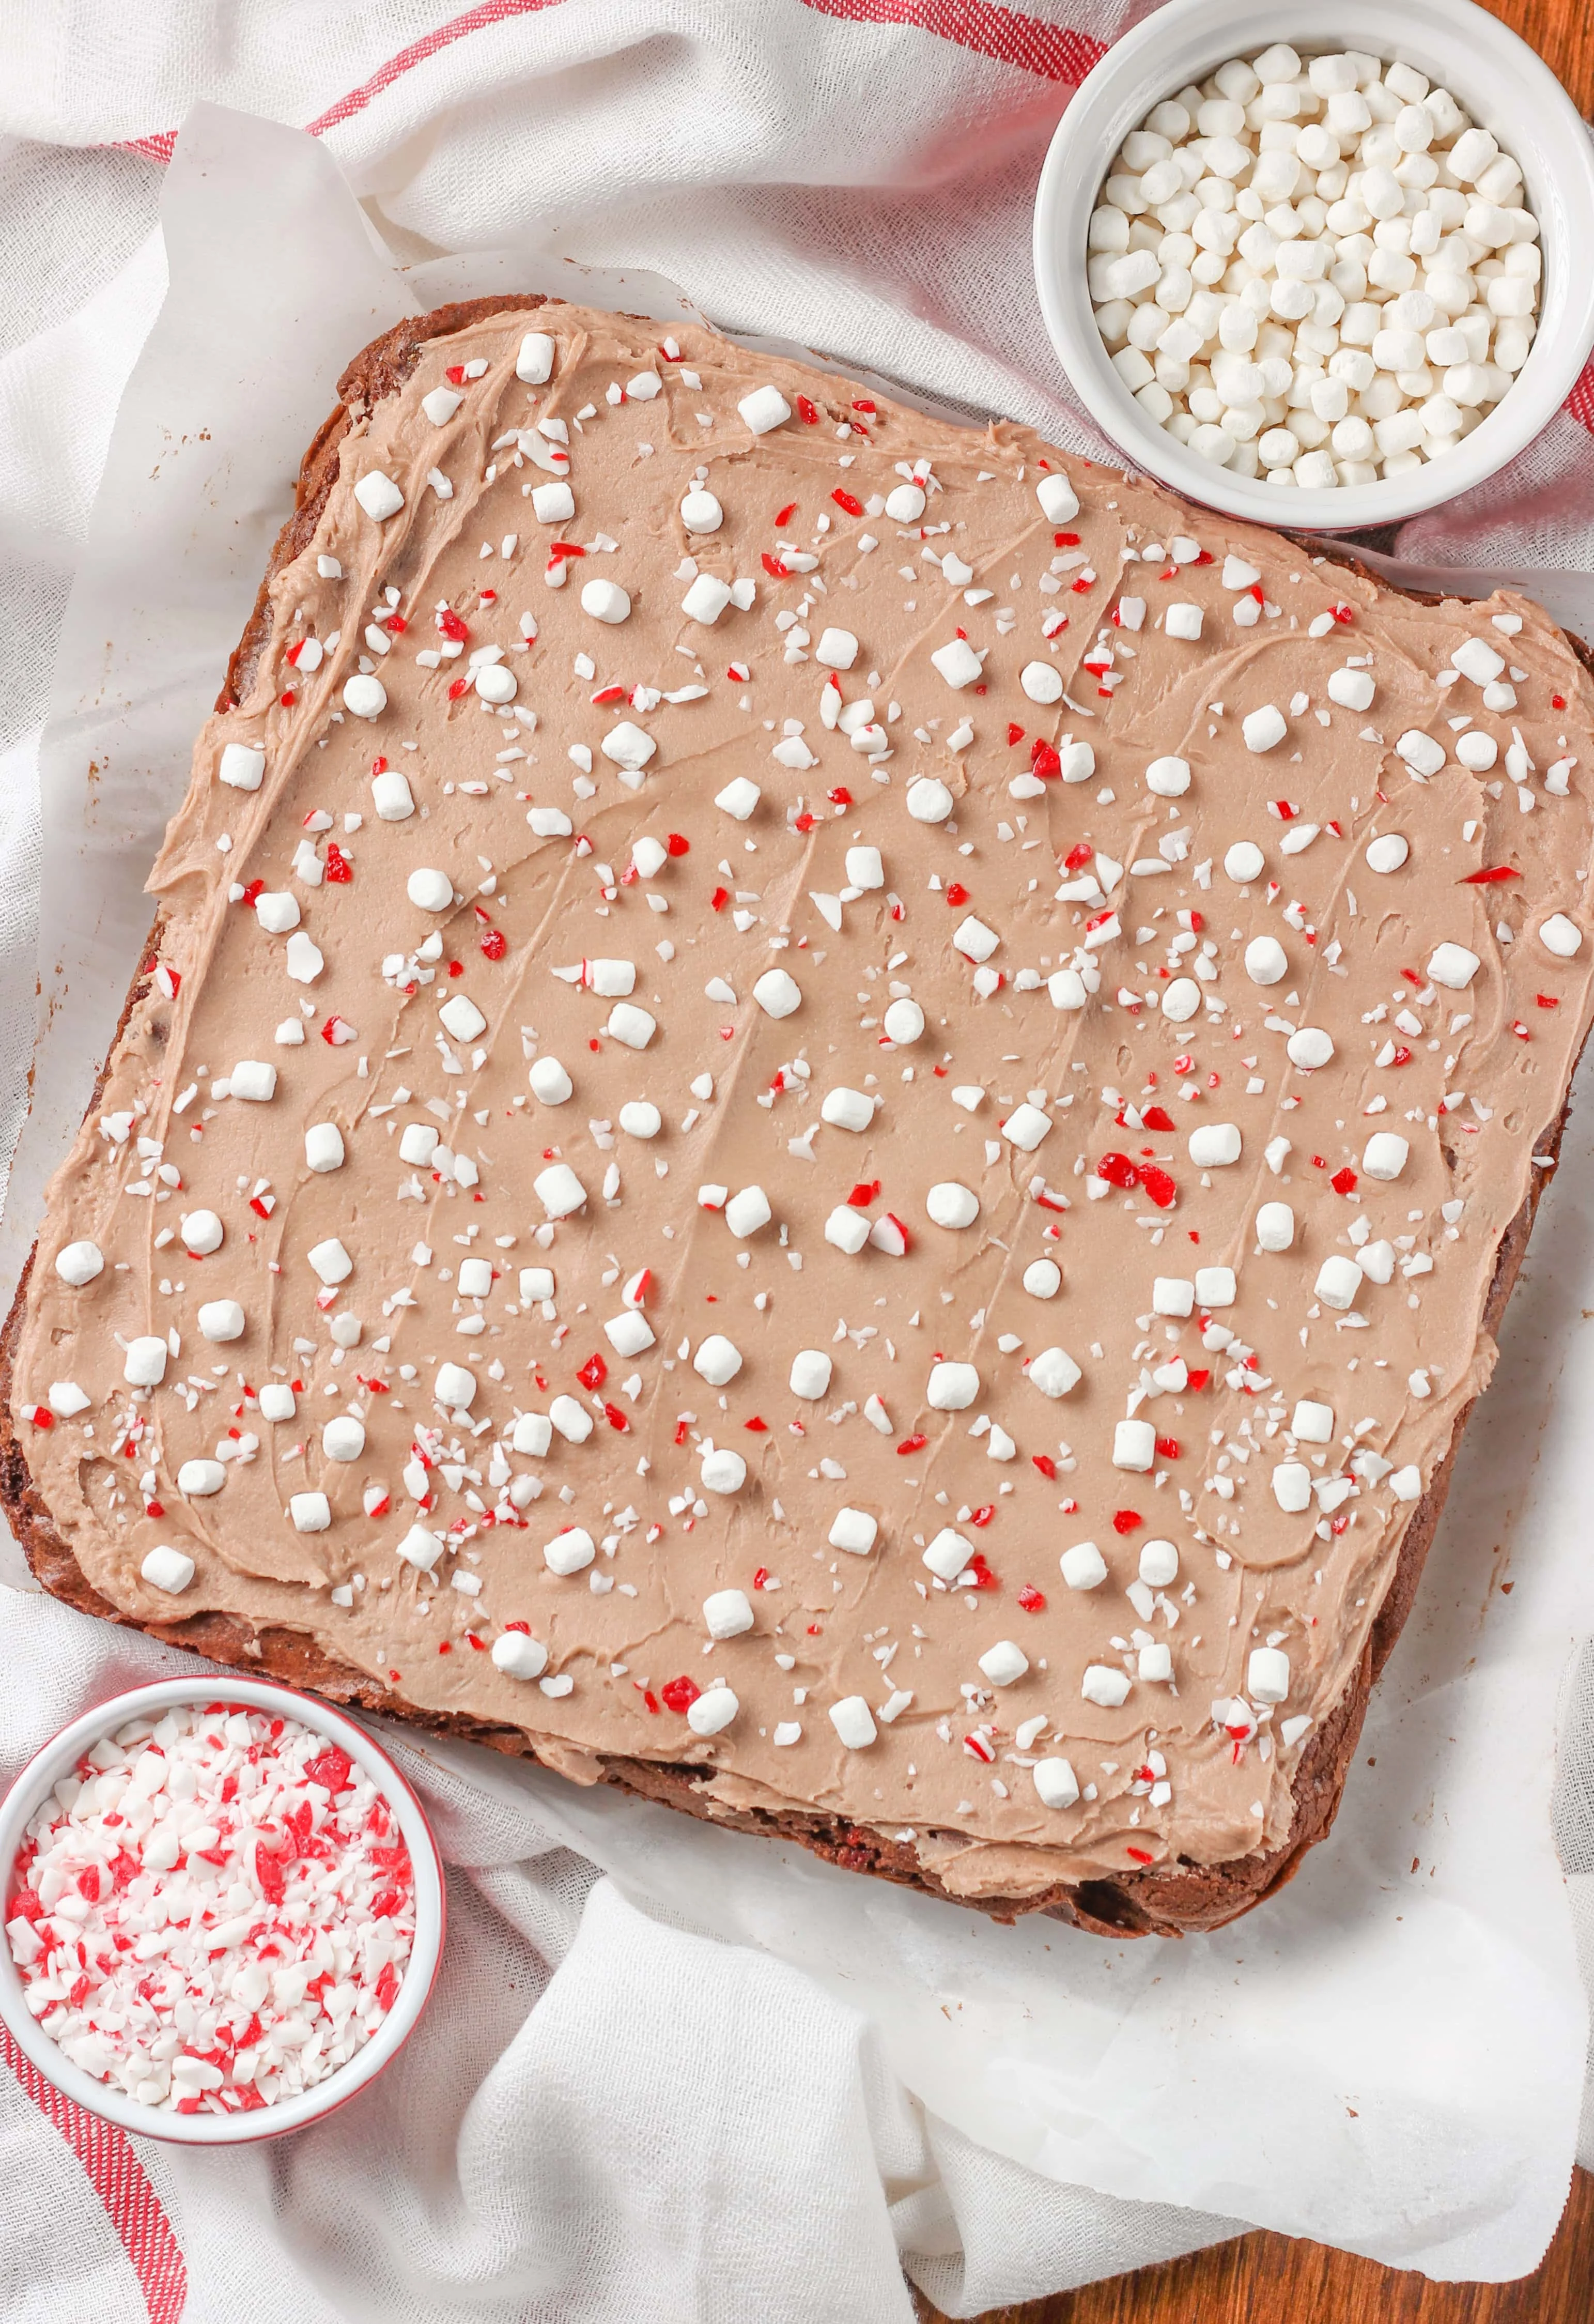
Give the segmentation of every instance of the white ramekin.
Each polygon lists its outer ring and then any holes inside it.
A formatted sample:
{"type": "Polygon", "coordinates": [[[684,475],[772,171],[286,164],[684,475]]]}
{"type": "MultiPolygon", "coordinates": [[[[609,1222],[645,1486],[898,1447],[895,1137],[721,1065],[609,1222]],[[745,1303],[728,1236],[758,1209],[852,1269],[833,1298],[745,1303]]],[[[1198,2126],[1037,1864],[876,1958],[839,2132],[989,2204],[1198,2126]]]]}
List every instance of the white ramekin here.
{"type": "Polygon", "coordinates": [[[415,1881],[416,1928],[412,1951],[392,2007],[380,2028],[349,2061],[308,2092],[265,2107],[224,2116],[206,2112],[185,2115],[141,2104],[75,2066],[32,2017],[8,1942],[0,1934],[0,2017],[20,2049],[46,2079],[85,2108],[137,2135],[194,2146],[239,2145],[281,2135],[324,2118],[370,2084],[401,2049],[428,1999],[441,1955],[447,1914],[441,1860],[420,1802],[388,1756],[364,1730],[318,1697],[230,1674],[155,1682],[101,1702],[60,1732],[26,1764],[0,1803],[0,1919],[8,1918],[15,1858],[28,1821],[53,1788],[95,1742],[137,1717],[155,1715],[176,1704],[226,1702],[293,1720],[341,1748],[379,1789],[393,1812],[409,1850],[415,1881]]]}
{"type": "Polygon", "coordinates": [[[1249,520],[1300,529],[1345,530],[1405,519],[1455,497],[1495,473],[1541,432],[1565,400],[1594,346],[1594,145],[1564,89],[1530,47],[1469,0],[1169,0],[1107,51],[1071,100],[1050,145],[1037,189],[1033,257],[1045,322],[1073,386],[1100,426],[1133,464],[1188,497],[1249,520]],[[1443,87],[1522,168],[1527,205],[1538,218],[1544,260],[1539,326],[1527,362],[1499,404],[1449,454],[1395,480],[1325,491],[1275,487],[1211,465],[1149,420],[1114,371],[1094,320],[1086,279],[1087,224],[1113,154],[1155,104],[1233,57],[1249,57],[1282,39],[1309,56],[1350,48],[1410,64],[1443,87]]]}

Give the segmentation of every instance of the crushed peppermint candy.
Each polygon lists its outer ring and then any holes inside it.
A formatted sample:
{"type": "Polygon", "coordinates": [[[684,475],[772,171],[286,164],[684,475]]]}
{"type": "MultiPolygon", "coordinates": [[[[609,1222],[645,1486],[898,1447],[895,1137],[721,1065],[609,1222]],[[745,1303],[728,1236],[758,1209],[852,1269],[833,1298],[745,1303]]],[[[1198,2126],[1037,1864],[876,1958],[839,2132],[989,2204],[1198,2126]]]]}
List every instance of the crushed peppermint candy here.
{"type": "Polygon", "coordinates": [[[408,1849],[388,1800],[339,1746],[294,1720],[220,1700],[134,1718],[91,1747],[30,1821],[8,1881],[5,1934],[32,2014],[74,2066],[140,2103],[166,2112],[227,2115],[264,2107],[312,2089],[350,2061],[384,2024],[405,1976],[416,1934],[416,1886],[408,1849]]]}

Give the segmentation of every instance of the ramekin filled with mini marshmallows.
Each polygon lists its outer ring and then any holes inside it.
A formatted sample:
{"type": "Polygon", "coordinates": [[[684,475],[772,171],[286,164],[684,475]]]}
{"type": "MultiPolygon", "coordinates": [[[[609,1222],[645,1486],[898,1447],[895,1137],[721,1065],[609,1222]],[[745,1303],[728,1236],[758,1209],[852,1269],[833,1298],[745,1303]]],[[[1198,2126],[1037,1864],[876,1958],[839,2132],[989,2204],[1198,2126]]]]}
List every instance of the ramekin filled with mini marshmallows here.
{"type": "Polygon", "coordinates": [[[1594,171],[1586,134],[1561,88],[1525,44],[1465,0],[1414,0],[1397,13],[1359,0],[1335,6],[1328,46],[1321,10],[1170,0],[1099,63],[1064,116],[1044,172],[1036,214],[1036,265],[1046,319],[1074,385],[1131,460],[1190,494],[1260,521],[1339,529],[1402,518],[1473,485],[1520,449],[1558,410],[1594,342],[1594,272],[1578,257],[1594,226],[1594,171]]]}
{"type": "Polygon", "coordinates": [[[0,2015],[34,2064],[78,2101],[131,2129],[194,2144],[236,2143],[300,2127],[342,2104],[383,2069],[419,2016],[439,1959],[444,1914],[440,1865],[420,1806],[385,1753],[360,1729],[327,1706],[273,1684],[230,1678],[169,1681],[118,1698],[66,1729],[24,1770],[0,1809],[0,1862],[5,1865],[0,2015]]]}

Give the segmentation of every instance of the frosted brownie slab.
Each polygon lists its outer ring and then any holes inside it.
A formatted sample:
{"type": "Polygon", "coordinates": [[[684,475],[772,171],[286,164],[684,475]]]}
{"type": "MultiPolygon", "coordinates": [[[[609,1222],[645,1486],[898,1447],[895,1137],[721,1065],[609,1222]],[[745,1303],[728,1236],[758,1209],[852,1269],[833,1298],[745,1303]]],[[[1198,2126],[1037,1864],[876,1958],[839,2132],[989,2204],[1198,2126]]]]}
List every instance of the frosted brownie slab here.
{"type": "Polygon", "coordinates": [[[1433,605],[1002,427],[963,432],[710,335],[542,305],[444,310],[379,342],[353,365],[152,876],[157,930],[8,1330],[7,1501],[39,1572],[66,1596],[215,1653],[764,1831],[1000,1913],[1038,1908],[1113,1929],[1212,1925],[1264,1895],[1331,1819],[1375,1665],[1405,1612],[1589,1025],[1589,680],[1571,644],[1526,600],[1433,605]]]}

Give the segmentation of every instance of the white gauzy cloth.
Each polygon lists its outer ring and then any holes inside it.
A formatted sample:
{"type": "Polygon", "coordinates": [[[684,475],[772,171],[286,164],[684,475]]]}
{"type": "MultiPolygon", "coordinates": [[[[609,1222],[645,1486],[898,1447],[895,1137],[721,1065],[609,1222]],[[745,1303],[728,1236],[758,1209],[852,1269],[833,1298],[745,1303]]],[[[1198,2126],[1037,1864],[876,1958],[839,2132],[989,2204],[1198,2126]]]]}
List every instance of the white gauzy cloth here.
{"type": "MultiPolygon", "coordinates": [[[[1497,1382],[1473,1424],[1422,1601],[1376,1701],[1337,1831],[1281,1900],[1216,1940],[1109,1948],[1040,1923],[1012,1931],[644,1805],[398,1738],[452,1866],[449,1952],[431,2007],[400,2063],[325,2129],[229,2157],[129,2141],[57,2102],[0,2043],[0,2311],[10,2324],[189,2318],[213,2324],[908,2324],[902,2268],[960,2316],[1163,2258],[1260,2221],[1449,2277],[1526,2271],[1554,2226],[1575,2142],[1583,2028],[1563,1895],[1548,1849],[1553,1690],[1562,1677],[1556,1827],[1594,1978],[1594,1683],[1579,1459],[1590,1420],[1571,1350],[1594,1281],[1594,1136],[1576,1114],[1561,1170],[1509,1322],[1497,1382]]],[[[33,1235],[42,1178],[119,1004],[144,919],[136,888],[284,505],[284,487],[345,356],[400,313],[491,287],[548,287],[564,258],[665,275],[722,327],[805,343],[947,402],[1032,420],[1067,446],[1101,452],[1045,342],[1028,274],[1028,208],[1046,138],[1101,46],[1145,10],[1087,0],[397,0],[357,9],[78,4],[14,23],[0,102],[0,1153],[20,1128],[41,985],[64,999],[0,1240],[5,1289],[33,1235]],[[146,478],[209,427],[211,394],[235,424],[203,518],[169,558],[137,559],[146,478]],[[150,625],[146,659],[118,638],[122,759],[100,752],[98,657],[120,604],[150,625]],[[107,816],[88,890],[63,877],[92,756],[107,816]],[[155,220],[174,133],[199,100],[313,132],[316,146],[201,112],[171,169],[164,238],[155,220]],[[212,210],[248,259],[200,284],[196,219],[212,210]],[[366,212],[362,223],[315,155],[331,154],[366,212]],[[235,425],[244,381],[260,441],[235,425]]],[[[1402,553],[1430,565],[1527,571],[1569,619],[1594,557],[1594,384],[1505,475],[1405,531],[1402,553]]],[[[0,1591],[0,1780],[77,1711],[180,1658],[37,1597],[0,1591]]]]}

